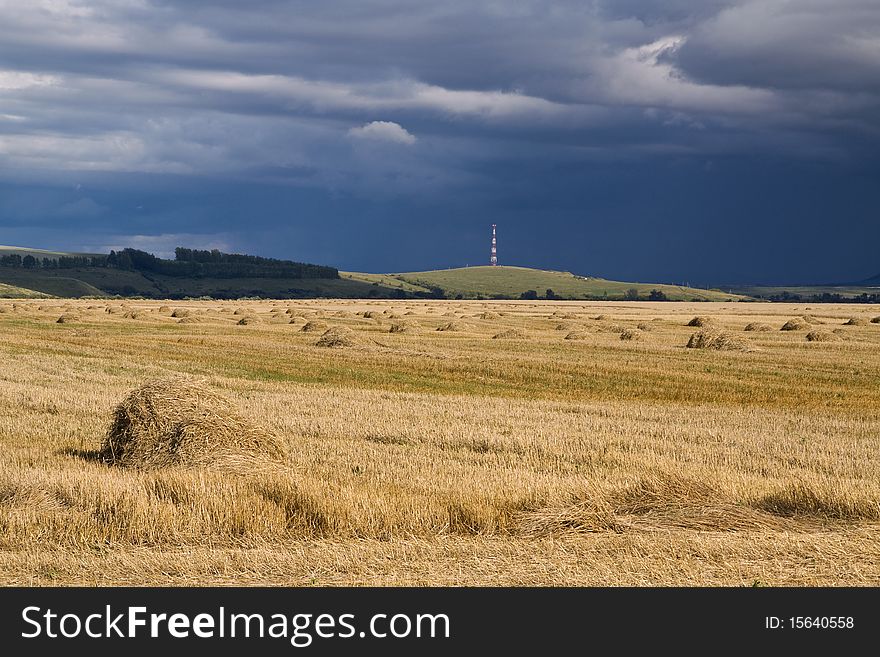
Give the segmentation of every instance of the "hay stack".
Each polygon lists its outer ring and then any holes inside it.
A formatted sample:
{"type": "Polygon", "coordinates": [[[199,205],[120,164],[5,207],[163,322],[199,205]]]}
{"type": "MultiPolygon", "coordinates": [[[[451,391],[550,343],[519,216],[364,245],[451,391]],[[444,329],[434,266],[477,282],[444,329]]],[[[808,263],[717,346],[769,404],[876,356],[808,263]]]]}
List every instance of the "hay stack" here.
{"type": "Polygon", "coordinates": [[[171,317],[180,319],[185,318],[190,316],[190,311],[187,309],[181,308],[177,308],[172,312],[171,317]]]}
{"type": "Polygon", "coordinates": [[[555,326],[555,330],[561,331],[562,330],[568,330],[572,327],[568,324],[562,323],[560,323],[555,326]]]}
{"type": "Polygon", "coordinates": [[[639,332],[631,329],[623,329],[620,333],[620,341],[628,341],[639,340],[641,335],[639,332]]]}
{"type": "Polygon", "coordinates": [[[201,318],[193,316],[187,316],[178,320],[177,324],[196,324],[202,322],[201,318]]]}
{"type": "Polygon", "coordinates": [[[524,332],[518,329],[514,328],[497,333],[493,337],[493,339],[524,339],[528,337],[524,332]]]}
{"type": "Polygon", "coordinates": [[[785,323],[780,330],[785,331],[792,331],[805,330],[809,327],[809,323],[802,317],[796,317],[785,322],[785,323]]]}
{"type": "Polygon", "coordinates": [[[583,340],[589,338],[589,333],[582,331],[572,331],[567,334],[564,339],[567,340],[583,340]]]}
{"type": "Polygon", "coordinates": [[[850,326],[865,326],[869,323],[864,318],[858,317],[851,317],[843,325],[850,326]]]}
{"type": "Polygon", "coordinates": [[[399,322],[393,322],[389,330],[390,333],[399,333],[412,332],[418,329],[419,325],[413,321],[403,321],[399,322]]]}
{"type": "Polygon", "coordinates": [[[158,308],[158,312],[164,314],[172,312],[170,307],[166,305],[163,305],[158,308]]]}
{"type": "Polygon", "coordinates": [[[237,323],[237,325],[249,325],[259,323],[260,320],[254,315],[244,315],[237,323]]]}
{"type": "Polygon", "coordinates": [[[749,332],[765,332],[772,331],[772,327],[766,324],[762,323],[755,322],[751,322],[744,327],[744,331],[749,332]]]}
{"type": "Polygon", "coordinates": [[[712,322],[711,318],[704,316],[695,316],[688,322],[686,326],[691,327],[706,327],[711,326],[712,322]]]}
{"type": "Polygon", "coordinates": [[[841,340],[839,336],[826,331],[814,330],[807,333],[806,340],[810,342],[832,342],[841,340]]]}
{"type": "Polygon", "coordinates": [[[476,316],[480,319],[485,320],[493,320],[500,319],[500,315],[498,313],[491,311],[486,311],[476,316]]]}
{"type": "Polygon", "coordinates": [[[362,342],[355,332],[348,328],[341,326],[331,328],[324,332],[316,343],[316,346],[327,348],[343,348],[360,346],[362,342]]]}
{"type": "Polygon", "coordinates": [[[693,334],[690,338],[686,346],[692,349],[708,349],[726,351],[747,351],[749,348],[749,343],[743,339],[722,331],[711,329],[704,329],[693,334]]]}
{"type": "Polygon", "coordinates": [[[449,322],[436,329],[438,331],[446,331],[455,332],[462,331],[464,328],[462,324],[455,322],[449,322]]]}
{"type": "Polygon", "coordinates": [[[55,322],[60,324],[80,322],[80,317],[74,314],[70,313],[65,313],[60,316],[55,322]]]}
{"type": "Polygon", "coordinates": [[[327,330],[327,324],[320,321],[313,320],[306,322],[300,330],[307,333],[316,332],[322,332],[327,330]]]}
{"type": "Polygon", "coordinates": [[[637,328],[642,331],[647,332],[651,331],[655,328],[652,325],[647,323],[642,322],[637,324],[637,328]]]}
{"type": "Polygon", "coordinates": [[[876,324],[880,324],[880,316],[876,316],[870,320],[870,322],[876,324]]]}
{"type": "Polygon", "coordinates": [[[131,392],[115,409],[110,427],[101,447],[101,458],[112,465],[140,469],[149,469],[173,466],[188,467],[214,466],[252,469],[273,462],[283,461],[287,451],[284,443],[278,436],[242,418],[232,404],[199,381],[182,376],[150,382],[131,392]]]}

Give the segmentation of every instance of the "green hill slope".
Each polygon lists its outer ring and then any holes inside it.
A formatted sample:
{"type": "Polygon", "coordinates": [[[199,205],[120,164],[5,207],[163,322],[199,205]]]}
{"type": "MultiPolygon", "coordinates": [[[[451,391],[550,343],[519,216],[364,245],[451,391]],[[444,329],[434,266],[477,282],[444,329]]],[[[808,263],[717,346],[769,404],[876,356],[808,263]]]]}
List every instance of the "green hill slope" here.
{"type": "Polygon", "coordinates": [[[16,286],[0,283],[0,298],[15,299],[29,299],[50,298],[52,295],[47,294],[32,290],[16,286]]]}
{"type": "Polygon", "coordinates": [[[23,257],[30,255],[38,259],[47,258],[53,259],[65,256],[92,256],[100,254],[64,252],[32,248],[0,245],[0,256],[9,255],[19,255],[23,257]]]}
{"type": "Polygon", "coordinates": [[[396,287],[406,292],[429,291],[433,288],[442,290],[446,297],[481,298],[501,297],[516,298],[528,290],[534,290],[542,298],[546,296],[547,289],[551,289],[556,296],[569,299],[623,299],[629,290],[636,289],[640,298],[647,298],[652,290],[659,290],[670,300],[728,301],[745,299],[745,297],[716,290],[705,290],[672,285],[623,282],[577,276],[570,273],[508,266],[480,266],[454,269],[394,274],[366,274],[350,272],[340,272],[341,277],[368,282],[375,282],[390,287],[396,287]]]}

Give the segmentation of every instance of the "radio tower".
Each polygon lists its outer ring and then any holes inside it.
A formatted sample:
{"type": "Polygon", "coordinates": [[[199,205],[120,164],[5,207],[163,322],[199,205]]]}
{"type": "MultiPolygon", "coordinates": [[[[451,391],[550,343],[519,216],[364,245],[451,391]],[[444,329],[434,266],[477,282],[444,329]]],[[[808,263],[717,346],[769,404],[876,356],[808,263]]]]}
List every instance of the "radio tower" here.
{"type": "Polygon", "coordinates": [[[492,232],[491,251],[490,262],[491,266],[498,266],[497,249],[496,230],[496,226],[494,223],[492,226],[492,232]]]}

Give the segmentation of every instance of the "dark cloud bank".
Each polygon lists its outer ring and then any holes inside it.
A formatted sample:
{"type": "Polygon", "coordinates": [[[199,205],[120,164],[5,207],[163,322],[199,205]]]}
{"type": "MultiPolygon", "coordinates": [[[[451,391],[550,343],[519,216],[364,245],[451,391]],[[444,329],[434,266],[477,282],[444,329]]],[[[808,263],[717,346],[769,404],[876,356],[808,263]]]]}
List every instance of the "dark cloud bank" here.
{"type": "Polygon", "coordinates": [[[622,279],[707,282],[805,282],[856,280],[880,272],[876,246],[880,233],[880,8],[876,0],[811,0],[520,2],[364,0],[227,2],[140,0],[0,0],[0,242],[86,251],[130,245],[165,254],[176,245],[207,246],[329,263],[351,270],[396,271],[485,263],[488,225],[498,223],[502,263],[561,269],[622,279]]]}

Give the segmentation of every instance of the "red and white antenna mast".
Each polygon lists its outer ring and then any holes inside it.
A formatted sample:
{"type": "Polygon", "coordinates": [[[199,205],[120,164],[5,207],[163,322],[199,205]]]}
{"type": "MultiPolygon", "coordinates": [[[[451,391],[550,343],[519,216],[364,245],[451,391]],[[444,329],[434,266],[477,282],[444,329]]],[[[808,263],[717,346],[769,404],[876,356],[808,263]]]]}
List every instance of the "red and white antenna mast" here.
{"type": "Polygon", "coordinates": [[[490,261],[491,266],[498,266],[497,250],[496,229],[496,225],[492,224],[492,229],[491,252],[490,261]]]}

